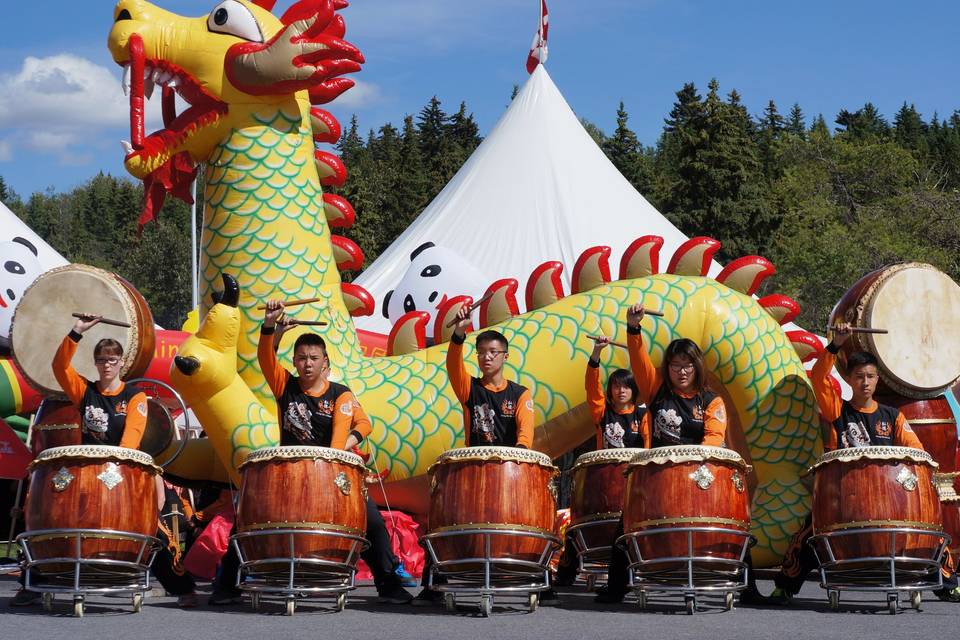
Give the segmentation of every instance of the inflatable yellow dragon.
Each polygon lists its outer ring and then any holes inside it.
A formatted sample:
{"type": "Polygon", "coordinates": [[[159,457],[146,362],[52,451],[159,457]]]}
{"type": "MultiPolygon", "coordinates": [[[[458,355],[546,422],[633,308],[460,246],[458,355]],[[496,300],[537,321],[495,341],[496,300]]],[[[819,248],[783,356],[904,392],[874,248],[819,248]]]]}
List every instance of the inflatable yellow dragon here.
{"type": "MultiPolygon", "coordinates": [[[[279,19],[270,12],[273,1],[223,0],[202,18],[184,18],[139,0],[123,0],[116,5],[108,48],[123,69],[131,104],[131,136],[125,161],[128,170],[146,183],[148,219],[167,193],[184,196],[198,163],[206,164],[201,265],[204,300],[218,290],[223,273],[224,290],[196,335],[183,344],[171,379],[201,420],[209,439],[195,443],[168,468],[184,478],[214,477],[217,457],[236,481],[236,468],[250,451],[278,442],[275,404],[256,363],[256,349],[261,313],[254,308],[268,298],[321,298],[323,303],[300,308],[296,318],[328,322],[320,331],[327,343],[333,376],[351,386],[375,424],[369,441],[375,465],[395,488],[418,480],[439,453],[462,442],[461,408],[446,382],[443,345],[381,358],[363,357],[351,316],[372,311],[372,300],[362,289],[341,282],[338,268],[358,268],[363,258],[355,244],[329,231],[352,224],[353,211],[343,199],[323,192],[321,185],[342,184],[346,171],[336,156],[316,149],[315,142],[332,142],[339,137],[339,124],[319,107],[353,85],[340,75],[360,69],[361,53],[344,40],[343,0],[299,0],[279,19]],[[143,102],[160,86],[165,128],[147,136],[143,128],[143,102]],[[190,106],[178,115],[173,94],[179,94],[190,106]]],[[[809,496],[797,477],[818,455],[819,430],[814,398],[795,348],[806,336],[788,336],[779,325],[796,314],[795,303],[779,295],[756,301],[751,295],[773,267],[757,256],[736,260],[715,279],[703,277],[718,242],[695,237],[677,252],[663,274],[658,269],[659,238],[640,238],[621,259],[620,278],[612,283],[603,248],[586,252],[574,273],[573,293],[563,298],[557,264],[547,262],[527,283],[527,313],[520,314],[515,300],[516,282],[496,282],[481,316],[510,338],[509,376],[533,390],[537,411],[537,448],[555,457],[592,436],[584,401],[583,372],[591,345],[587,333],[622,334],[624,306],[639,301],[666,314],[645,322],[645,339],[656,363],[670,339],[687,336],[702,346],[715,382],[736,412],[730,443],[752,463],[753,522],[760,543],[754,557],[759,566],[777,561],[808,509],[809,496]]],[[[391,336],[394,354],[417,342],[424,324],[413,316],[400,323],[391,336]]],[[[604,366],[625,366],[626,354],[610,352],[604,366]]]]}

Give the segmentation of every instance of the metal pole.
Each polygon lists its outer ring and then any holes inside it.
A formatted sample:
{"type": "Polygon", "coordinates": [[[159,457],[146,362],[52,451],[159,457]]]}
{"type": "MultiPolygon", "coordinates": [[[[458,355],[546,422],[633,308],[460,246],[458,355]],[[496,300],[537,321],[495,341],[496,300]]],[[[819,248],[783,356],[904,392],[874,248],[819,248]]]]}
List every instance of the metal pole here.
{"type": "Polygon", "coordinates": [[[202,165],[198,165],[198,173],[192,184],[193,203],[191,206],[191,271],[192,293],[192,309],[198,309],[199,305],[198,259],[197,232],[197,184],[202,171],[202,165]]]}

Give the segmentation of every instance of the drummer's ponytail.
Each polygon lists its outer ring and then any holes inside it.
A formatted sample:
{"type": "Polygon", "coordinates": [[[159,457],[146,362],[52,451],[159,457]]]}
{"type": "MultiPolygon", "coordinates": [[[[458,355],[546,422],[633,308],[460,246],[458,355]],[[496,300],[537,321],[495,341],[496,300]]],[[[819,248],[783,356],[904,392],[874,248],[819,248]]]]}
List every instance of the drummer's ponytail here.
{"type": "Polygon", "coordinates": [[[679,356],[684,356],[690,359],[694,365],[696,377],[695,384],[698,392],[709,388],[706,375],[702,351],[695,342],[687,338],[680,338],[674,340],[667,346],[661,366],[662,379],[669,385],[669,366],[672,360],[679,356]]]}

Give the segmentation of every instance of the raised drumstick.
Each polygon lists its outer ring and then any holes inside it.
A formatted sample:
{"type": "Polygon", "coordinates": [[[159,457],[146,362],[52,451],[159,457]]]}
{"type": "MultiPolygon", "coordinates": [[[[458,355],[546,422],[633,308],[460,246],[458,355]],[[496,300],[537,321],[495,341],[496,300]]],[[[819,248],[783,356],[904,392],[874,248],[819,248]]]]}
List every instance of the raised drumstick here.
{"type": "Polygon", "coordinates": [[[130,328],[131,326],[129,323],[122,321],[105,318],[100,317],[94,314],[76,313],[72,313],[72,317],[82,319],[88,321],[99,317],[99,322],[103,324],[121,327],[124,328],[130,328]]]}
{"type": "Polygon", "coordinates": [[[648,315],[658,317],[664,317],[664,313],[662,311],[658,311],[654,310],[644,309],[644,315],[648,315]]]}
{"type": "MultiPolygon", "coordinates": [[[[322,298],[318,298],[314,297],[316,298],[299,299],[287,301],[283,301],[284,308],[289,307],[298,306],[318,302],[322,300],[322,298]]],[[[262,311],[266,309],[266,305],[261,305],[255,308],[262,311]]]]}
{"type": "Polygon", "coordinates": [[[282,324],[286,326],[325,326],[329,323],[325,321],[299,320],[294,318],[290,318],[285,320],[282,324]]]}
{"type": "MultiPolygon", "coordinates": [[[[849,330],[854,333],[877,334],[887,334],[890,332],[885,329],[862,327],[849,327],[849,330]]],[[[828,325],[827,328],[828,331],[837,331],[840,329],[836,326],[828,325]]]]}
{"type": "MultiPolygon", "coordinates": [[[[469,312],[471,313],[482,304],[488,300],[494,295],[495,291],[489,291],[481,298],[469,306],[469,312]]],[[[455,317],[449,321],[446,326],[448,327],[452,327],[457,324],[458,321],[456,317],[455,317]]]]}
{"type": "MultiPolygon", "coordinates": [[[[626,344],[614,341],[610,340],[612,341],[607,341],[610,345],[626,349],[629,347],[626,344]]],[[[591,340],[595,342],[599,339],[599,336],[587,335],[586,337],[591,340]]]]}

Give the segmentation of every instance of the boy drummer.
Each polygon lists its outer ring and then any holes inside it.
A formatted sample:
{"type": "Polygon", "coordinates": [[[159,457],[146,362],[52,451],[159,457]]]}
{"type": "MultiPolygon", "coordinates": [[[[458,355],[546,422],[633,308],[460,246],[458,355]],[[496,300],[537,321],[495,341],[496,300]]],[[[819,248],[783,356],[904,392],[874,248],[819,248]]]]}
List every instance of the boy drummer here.
{"type": "MultiPolygon", "coordinates": [[[[282,301],[270,299],[267,303],[258,348],[258,359],[262,372],[278,402],[278,415],[281,427],[280,446],[314,446],[350,450],[359,444],[372,430],[371,422],[348,387],[328,380],[330,369],[324,341],[319,335],[311,333],[301,334],[295,342],[293,362],[298,375],[291,374],[278,362],[274,347],[274,335],[284,311],[282,301]]],[[[367,498],[367,536],[371,546],[360,555],[372,570],[381,603],[403,604],[413,599],[401,585],[396,569],[398,562],[392,552],[386,526],[374,502],[367,498]]],[[[239,593],[234,586],[239,568],[235,552],[224,557],[222,576],[215,586],[216,592],[211,598],[211,604],[229,604],[239,600],[239,593]]],[[[281,333],[286,325],[279,325],[281,333]]]]}

